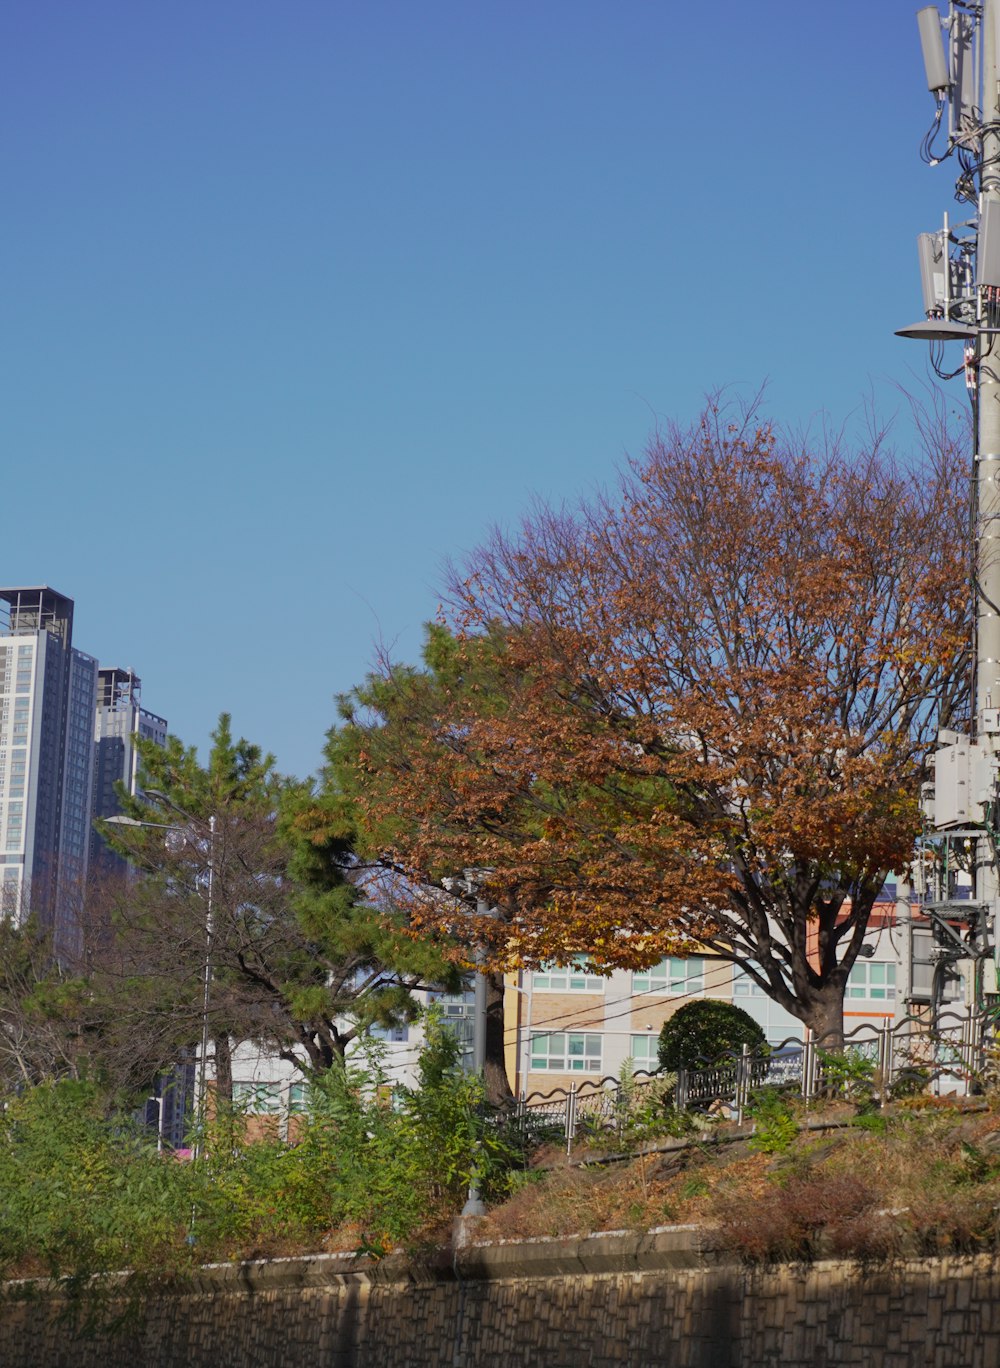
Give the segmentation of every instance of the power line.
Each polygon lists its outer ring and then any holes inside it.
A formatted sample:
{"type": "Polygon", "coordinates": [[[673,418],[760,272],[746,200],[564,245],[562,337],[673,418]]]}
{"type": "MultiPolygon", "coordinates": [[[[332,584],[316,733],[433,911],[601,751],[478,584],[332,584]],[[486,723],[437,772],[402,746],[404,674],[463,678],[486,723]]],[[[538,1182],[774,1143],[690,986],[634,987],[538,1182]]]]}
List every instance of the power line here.
{"type": "MultiPolygon", "coordinates": [[[[632,1008],[630,1004],[638,999],[653,998],[668,998],[670,1002],[703,996],[708,986],[716,987],[725,980],[726,974],[723,970],[723,977],[708,983],[708,975],[702,974],[703,983],[701,989],[693,988],[679,993],[659,994],[654,991],[633,992],[625,997],[617,998],[613,1005],[620,1006],[627,1004],[621,1011],[609,1013],[605,1012],[602,1019],[604,1022],[617,1019],[622,1016],[631,1014],[632,1008]]],[[[589,1014],[588,1009],[582,1007],[578,1011],[549,1018],[543,1023],[547,1028],[550,1024],[557,1025],[572,1021],[589,1014]]],[[[504,1035],[505,1044],[520,1037],[526,1026],[517,1024],[512,1028],[506,1028],[504,1035]]],[[[535,1033],[535,1026],[533,1022],[528,1029],[535,1033]]],[[[552,1033],[546,1030],[537,1033],[546,1034],[552,1033]]],[[[594,1026],[595,1032],[601,1028],[594,1026]]]]}

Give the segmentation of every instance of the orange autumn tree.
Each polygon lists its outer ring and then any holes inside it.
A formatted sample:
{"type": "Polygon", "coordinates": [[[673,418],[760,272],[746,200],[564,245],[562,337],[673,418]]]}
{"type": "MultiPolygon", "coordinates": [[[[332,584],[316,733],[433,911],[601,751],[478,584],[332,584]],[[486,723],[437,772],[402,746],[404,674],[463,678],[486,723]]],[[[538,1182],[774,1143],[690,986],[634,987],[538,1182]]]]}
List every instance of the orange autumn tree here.
{"type": "Polygon", "coordinates": [[[966,574],[967,481],[957,449],[945,438],[917,463],[897,462],[878,440],[854,454],[834,445],[810,453],[748,412],[735,422],[711,405],[693,429],[664,431],[624,473],[616,492],[570,513],[541,509],[513,537],[497,533],[452,582],[450,619],[431,633],[424,672],[387,667],[344,703],[344,725],[330,735],[330,776],[339,801],[353,803],[362,847],[409,889],[414,925],[474,947],[493,971],[583,955],[598,965],[638,967],[669,953],[706,949],[742,968],[772,998],[819,1033],[842,1039],[844,989],[885,875],[908,862],[919,825],[918,793],[936,731],[966,708],[969,632],[966,574]],[[477,872],[457,893],[445,882],[464,870],[477,872]]]}

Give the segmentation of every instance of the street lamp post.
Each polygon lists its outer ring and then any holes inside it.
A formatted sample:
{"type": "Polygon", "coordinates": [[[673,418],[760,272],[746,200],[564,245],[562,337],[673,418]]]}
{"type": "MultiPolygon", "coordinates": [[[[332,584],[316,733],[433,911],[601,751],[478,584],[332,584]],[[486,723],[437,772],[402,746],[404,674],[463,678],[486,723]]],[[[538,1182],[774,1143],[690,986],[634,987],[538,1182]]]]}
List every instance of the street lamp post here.
{"type": "MultiPolygon", "coordinates": [[[[478,945],[475,952],[473,1059],[473,1072],[485,1083],[487,1015],[487,988],[484,952],[478,945]]],[[[476,896],[476,912],[479,917],[491,915],[491,908],[478,894],[478,877],[490,871],[466,869],[462,879],[449,877],[442,880],[444,887],[453,894],[456,889],[476,896]]],[[[477,1218],[485,1215],[486,1208],[481,1196],[478,1174],[474,1169],[470,1177],[467,1200],[461,1213],[462,1219],[477,1218]]]]}
{"type": "Polygon", "coordinates": [[[164,1140],[163,1130],[164,1108],[164,1099],[162,1091],[162,1080],[160,1084],[161,1092],[150,1096],[148,1100],[154,1102],[157,1107],[157,1153],[162,1155],[164,1140]]]}
{"type": "MultiPolygon", "coordinates": [[[[205,953],[202,977],[201,1037],[198,1078],[198,1116],[193,1155],[195,1159],[200,1159],[204,1151],[204,1134],[206,1117],[207,1061],[209,1037],[210,1004],[212,973],[212,953],[214,930],[214,910],[213,906],[215,867],[216,815],[212,814],[208,819],[209,835],[206,866],[207,878],[207,900],[205,924],[205,953]]],[[[150,794],[166,801],[182,816],[188,818],[188,825],[184,826],[176,823],[162,823],[140,820],[120,814],[103,819],[109,825],[157,829],[185,834],[190,831],[193,820],[162,794],[150,794]]]]}
{"type": "MultiPolygon", "coordinates": [[[[209,1037],[209,1015],[212,972],[212,953],[214,929],[213,912],[215,838],[216,832],[216,818],[213,813],[209,819],[209,845],[207,869],[207,898],[205,932],[205,957],[203,971],[202,1028],[199,1068],[199,1121],[194,1152],[196,1158],[200,1158],[204,1149],[204,1133],[206,1118],[206,1072],[209,1037]]],[[[216,1081],[216,1094],[218,1098],[218,1075],[216,1081]]]]}

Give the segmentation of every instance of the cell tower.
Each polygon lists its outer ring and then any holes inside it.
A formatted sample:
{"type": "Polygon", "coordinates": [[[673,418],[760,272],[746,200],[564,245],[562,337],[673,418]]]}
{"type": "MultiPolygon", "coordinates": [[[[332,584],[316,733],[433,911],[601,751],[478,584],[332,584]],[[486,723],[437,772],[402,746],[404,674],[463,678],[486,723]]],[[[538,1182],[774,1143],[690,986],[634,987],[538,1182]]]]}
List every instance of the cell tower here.
{"type": "Polygon", "coordinates": [[[936,982],[960,959],[973,960],[973,1002],[997,994],[996,939],[998,884],[998,761],[1000,757],[1000,0],[976,4],[953,0],[945,16],[933,5],[919,10],[917,18],[928,88],[936,102],[933,122],[920,147],[923,160],[934,167],[951,158],[956,168],[955,199],[962,208],[953,223],[945,213],[941,229],[919,234],[917,245],[925,318],[897,334],[930,342],[932,367],[942,380],[964,374],[973,407],[972,545],[975,674],[970,700],[970,735],[940,732],[932,800],[927,806],[932,829],[925,848],[928,859],[918,862],[918,880],[926,877],[924,908],[934,923],[936,982]],[[963,343],[962,362],[952,371],[945,367],[946,343],[963,343]],[[972,898],[959,897],[954,876],[957,869],[972,875],[972,898]]]}

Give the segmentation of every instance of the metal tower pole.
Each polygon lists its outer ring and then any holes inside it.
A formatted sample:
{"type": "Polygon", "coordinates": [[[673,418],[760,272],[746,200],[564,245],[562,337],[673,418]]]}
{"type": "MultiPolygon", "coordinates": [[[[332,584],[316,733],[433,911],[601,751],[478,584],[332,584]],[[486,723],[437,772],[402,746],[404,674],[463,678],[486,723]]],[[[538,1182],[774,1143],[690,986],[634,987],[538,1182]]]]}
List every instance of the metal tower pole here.
{"type": "MultiPolygon", "coordinates": [[[[1000,335],[988,330],[996,311],[985,308],[982,288],[977,303],[978,335],[977,421],[975,467],[976,518],[974,547],[976,627],[975,727],[976,738],[992,756],[998,752],[997,710],[1000,706],[1000,335]]],[[[982,24],[983,85],[983,166],[980,185],[980,223],[990,202],[1000,205],[1000,72],[997,59],[997,41],[1000,36],[1000,0],[985,0],[982,24]]],[[[998,873],[992,843],[985,834],[978,840],[976,900],[988,907],[996,925],[998,894],[998,873]]]]}

